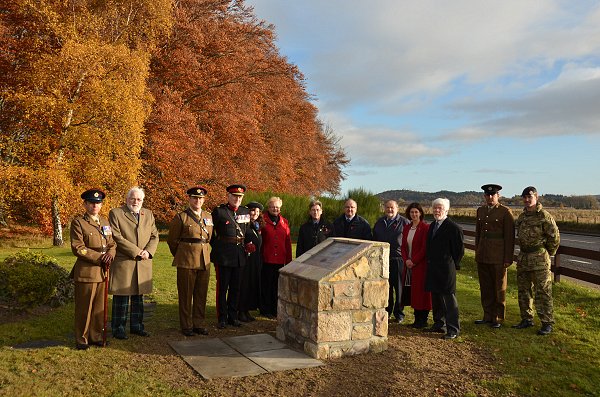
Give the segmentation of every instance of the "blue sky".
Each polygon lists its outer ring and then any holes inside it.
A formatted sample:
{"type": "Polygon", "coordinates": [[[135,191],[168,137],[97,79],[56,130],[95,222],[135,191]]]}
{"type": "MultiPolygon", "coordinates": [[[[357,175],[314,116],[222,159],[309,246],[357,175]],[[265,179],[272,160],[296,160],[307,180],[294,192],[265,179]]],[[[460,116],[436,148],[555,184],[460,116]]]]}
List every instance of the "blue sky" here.
{"type": "Polygon", "coordinates": [[[351,160],[341,191],[362,187],[374,193],[396,189],[407,189],[432,192],[442,190],[458,191],[477,190],[484,183],[502,184],[504,197],[519,194],[525,186],[535,185],[540,193],[571,195],[600,194],[600,1],[506,1],[456,0],[451,2],[388,0],[359,1],[355,0],[247,0],[246,4],[254,7],[257,17],[274,25],[280,51],[305,74],[308,92],[315,96],[320,119],[334,129],[351,160]]]}

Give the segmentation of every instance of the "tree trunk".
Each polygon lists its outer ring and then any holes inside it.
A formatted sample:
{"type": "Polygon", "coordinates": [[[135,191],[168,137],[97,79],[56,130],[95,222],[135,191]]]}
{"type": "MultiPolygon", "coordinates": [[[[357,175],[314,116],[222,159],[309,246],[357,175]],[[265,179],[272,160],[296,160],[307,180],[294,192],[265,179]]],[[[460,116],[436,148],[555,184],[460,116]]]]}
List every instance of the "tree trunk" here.
{"type": "Polygon", "coordinates": [[[60,213],[58,205],[58,197],[54,196],[52,199],[52,211],[53,233],[53,246],[63,246],[64,242],[62,234],[62,227],[60,219],[60,213]]]}

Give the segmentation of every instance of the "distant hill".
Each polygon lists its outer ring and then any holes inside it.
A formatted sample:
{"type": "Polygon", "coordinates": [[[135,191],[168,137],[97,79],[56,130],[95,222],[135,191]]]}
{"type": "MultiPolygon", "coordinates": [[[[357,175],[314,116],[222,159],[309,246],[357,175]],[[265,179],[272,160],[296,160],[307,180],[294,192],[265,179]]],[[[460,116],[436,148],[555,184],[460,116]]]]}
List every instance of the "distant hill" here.
{"type": "MultiPolygon", "coordinates": [[[[375,194],[383,201],[391,199],[398,201],[400,205],[416,202],[429,205],[431,201],[439,197],[449,198],[452,206],[480,206],[483,202],[482,191],[476,191],[454,192],[449,191],[427,192],[422,192],[402,189],[404,190],[390,190],[375,194]]],[[[569,196],[550,194],[540,196],[540,200],[545,206],[560,207],[568,207],[580,209],[600,209],[600,195],[576,196],[569,196]]],[[[501,203],[513,206],[518,206],[522,205],[522,198],[517,195],[509,198],[501,197],[501,203]]]]}

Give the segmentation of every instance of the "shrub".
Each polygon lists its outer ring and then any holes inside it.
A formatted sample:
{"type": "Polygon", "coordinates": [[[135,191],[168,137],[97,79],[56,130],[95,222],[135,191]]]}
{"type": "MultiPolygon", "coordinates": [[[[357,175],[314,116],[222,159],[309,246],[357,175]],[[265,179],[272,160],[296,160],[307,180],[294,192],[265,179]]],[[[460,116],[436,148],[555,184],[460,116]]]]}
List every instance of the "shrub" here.
{"type": "Polygon", "coordinates": [[[22,307],[31,307],[44,304],[48,304],[54,307],[62,305],[73,299],[74,293],[73,283],[67,271],[59,265],[55,259],[41,253],[27,250],[15,254],[6,258],[4,262],[0,264],[0,296],[9,302],[22,307]]]}

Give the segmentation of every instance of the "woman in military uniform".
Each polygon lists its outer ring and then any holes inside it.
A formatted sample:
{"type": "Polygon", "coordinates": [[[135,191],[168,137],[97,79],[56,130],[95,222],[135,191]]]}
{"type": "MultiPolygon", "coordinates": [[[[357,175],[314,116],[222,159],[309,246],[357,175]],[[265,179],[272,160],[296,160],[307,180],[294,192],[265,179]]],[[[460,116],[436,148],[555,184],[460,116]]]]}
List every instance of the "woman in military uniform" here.
{"type": "Polygon", "coordinates": [[[208,335],[208,331],[204,326],[206,302],[210,273],[210,248],[209,244],[213,228],[213,220],[211,214],[202,210],[207,190],[203,187],[194,187],[186,191],[189,197],[189,207],[184,211],[177,214],[170,223],[167,243],[174,258],[173,265],[177,267],[177,282],[180,324],[182,332],[185,336],[191,336],[195,334],[208,335]]]}
{"type": "Polygon", "coordinates": [[[106,341],[104,333],[105,299],[107,299],[105,292],[105,281],[108,276],[110,266],[116,253],[116,246],[113,240],[111,228],[107,219],[99,214],[106,194],[100,190],[92,189],[84,192],[81,196],[85,210],[84,214],[73,219],[70,229],[71,250],[77,258],[73,268],[72,275],[75,285],[75,329],[76,347],[80,350],[88,349],[90,345],[104,346],[106,341]]]}

